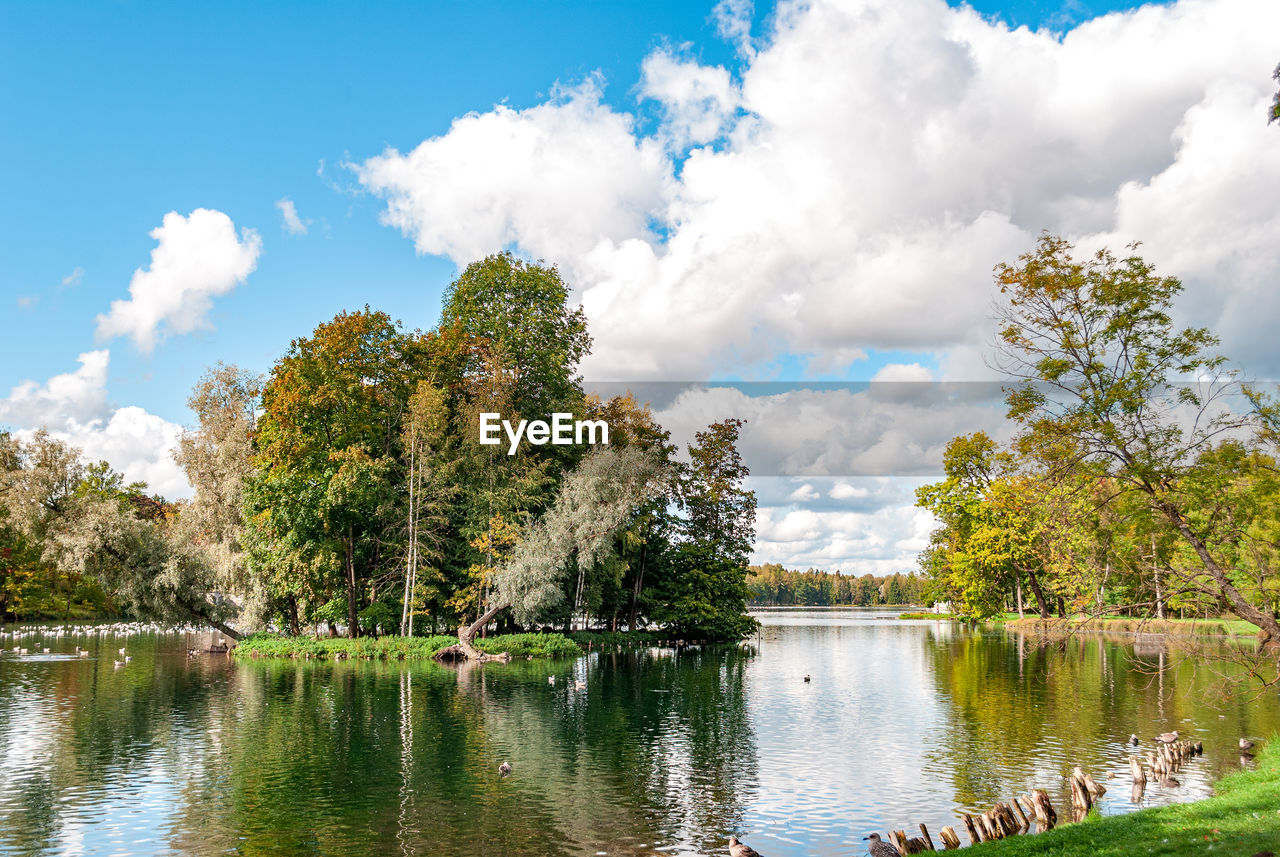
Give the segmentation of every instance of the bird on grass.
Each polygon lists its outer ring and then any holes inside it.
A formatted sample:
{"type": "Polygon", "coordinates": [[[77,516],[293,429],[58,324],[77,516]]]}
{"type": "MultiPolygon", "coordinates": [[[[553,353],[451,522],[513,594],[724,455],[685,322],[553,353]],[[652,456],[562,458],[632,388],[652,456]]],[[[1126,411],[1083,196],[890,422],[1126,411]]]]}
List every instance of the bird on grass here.
{"type": "Polygon", "coordinates": [[[498,769],[500,776],[505,778],[511,773],[512,769],[511,765],[505,761],[499,765],[498,769]]]}
{"type": "Polygon", "coordinates": [[[738,840],[736,836],[730,836],[728,842],[729,852],[732,857],[761,857],[761,855],[754,849],[738,840]]]}
{"type": "Polygon", "coordinates": [[[891,845],[883,841],[878,833],[873,833],[863,839],[869,841],[868,851],[871,857],[899,857],[899,853],[897,849],[891,845]]]}
{"type": "Polygon", "coordinates": [[[1154,738],[1158,742],[1168,744],[1174,743],[1179,740],[1179,732],[1176,730],[1160,734],[1154,738]]]}

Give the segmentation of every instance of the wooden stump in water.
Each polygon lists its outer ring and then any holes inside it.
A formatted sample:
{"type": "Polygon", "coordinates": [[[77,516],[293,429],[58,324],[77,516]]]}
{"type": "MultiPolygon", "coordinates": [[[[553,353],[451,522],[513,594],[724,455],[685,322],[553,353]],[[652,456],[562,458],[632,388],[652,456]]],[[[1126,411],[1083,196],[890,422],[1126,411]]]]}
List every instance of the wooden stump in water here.
{"type": "Polygon", "coordinates": [[[1046,791],[1042,789],[1034,789],[1032,793],[1037,823],[1037,832],[1042,832],[1053,829],[1057,822],[1057,814],[1053,807],[1046,791]]]}
{"type": "Polygon", "coordinates": [[[1084,784],[1094,802],[1100,797],[1106,793],[1106,788],[1096,782],[1090,774],[1085,773],[1083,777],[1084,784]]]}
{"type": "Polygon", "coordinates": [[[1135,785],[1145,785],[1147,779],[1140,759],[1134,754],[1129,757],[1130,770],[1132,775],[1132,779],[1135,785]]]}
{"type": "Polygon", "coordinates": [[[966,813],[962,815],[971,844],[974,845],[981,843],[983,840],[977,829],[973,816],[966,813]]]}
{"type": "Polygon", "coordinates": [[[1092,798],[1085,784],[1083,777],[1079,774],[1074,774],[1069,778],[1072,806],[1072,820],[1078,823],[1084,819],[1092,805],[1092,798]]]}
{"type": "Polygon", "coordinates": [[[908,846],[908,842],[905,831],[890,831],[890,841],[899,853],[903,857],[911,853],[908,846]]]}
{"type": "Polygon", "coordinates": [[[1132,804],[1141,804],[1145,790],[1145,780],[1141,782],[1135,781],[1132,786],[1130,799],[1132,804]]]}
{"type": "Polygon", "coordinates": [[[935,851],[934,843],[925,824],[921,823],[919,827],[923,840],[927,847],[927,851],[935,851]]]}
{"type": "MultiPolygon", "coordinates": [[[[1014,796],[1011,800],[1011,804],[1017,814],[1019,822],[1019,832],[1024,833],[1029,830],[1031,822],[1018,797],[1014,796]]],[[[1025,796],[1022,800],[1026,800],[1025,796]]]]}
{"type": "Polygon", "coordinates": [[[945,850],[955,850],[961,848],[961,842],[955,830],[952,826],[943,826],[939,834],[944,846],[945,850]]]}

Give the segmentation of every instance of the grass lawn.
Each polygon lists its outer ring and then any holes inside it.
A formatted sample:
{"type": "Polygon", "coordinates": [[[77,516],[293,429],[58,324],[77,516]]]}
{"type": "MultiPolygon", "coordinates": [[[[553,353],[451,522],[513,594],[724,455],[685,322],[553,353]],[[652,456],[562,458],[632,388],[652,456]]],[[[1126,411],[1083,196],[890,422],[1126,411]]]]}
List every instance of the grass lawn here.
{"type": "Polygon", "coordinates": [[[1119,617],[1092,619],[1076,616],[1065,619],[1053,618],[1045,620],[1035,616],[1028,616],[1023,619],[1013,619],[1007,622],[1008,627],[1050,631],[1077,630],[1092,630],[1118,632],[1163,633],[1172,635],[1193,636],[1255,637],[1259,631],[1258,627],[1246,621],[1237,619],[1150,619],[1119,617]]]}
{"type": "Polygon", "coordinates": [[[1266,851],[1280,852],[1280,740],[1272,739],[1257,757],[1255,769],[1231,774],[1217,783],[1215,796],[1198,802],[1150,809],[1123,816],[1091,817],[1082,823],[1064,826],[1040,835],[1026,835],[975,846],[983,857],[1014,857],[1021,854],[1048,857],[1131,857],[1135,855],[1166,855],[1170,857],[1216,855],[1247,857],[1266,851]]]}
{"type": "MultiPolygon", "coordinates": [[[[417,637],[384,636],[379,638],[363,637],[355,639],[322,637],[318,639],[308,636],[290,637],[272,634],[254,634],[239,642],[232,651],[238,657],[273,658],[342,658],[368,660],[407,660],[430,659],[439,651],[458,642],[456,635],[417,637]]],[[[477,638],[474,642],[477,649],[490,654],[506,652],[515,657],[562,657],[579,655],[582,651],[577,643],[559,634],[514,634],[477,638]]]]}

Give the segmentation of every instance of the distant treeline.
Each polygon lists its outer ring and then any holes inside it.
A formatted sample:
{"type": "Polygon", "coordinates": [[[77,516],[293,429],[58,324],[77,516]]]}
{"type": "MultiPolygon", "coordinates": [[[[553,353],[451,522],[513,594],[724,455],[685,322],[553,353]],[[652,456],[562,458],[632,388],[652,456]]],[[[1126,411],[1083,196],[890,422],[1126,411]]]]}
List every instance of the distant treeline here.
{"type": "Polygon", "coordinates": [[[870,606],[885,604],[923,604],[926,580],[915,574],[895,574],[881,577],[868,574],[859,577],[809,568],[805,571],[786,569],[778,563],[750,567],[747,582],[751,595],[750,604],[760,606],[806,605],[811,606],[841,605],[870,606]]]}

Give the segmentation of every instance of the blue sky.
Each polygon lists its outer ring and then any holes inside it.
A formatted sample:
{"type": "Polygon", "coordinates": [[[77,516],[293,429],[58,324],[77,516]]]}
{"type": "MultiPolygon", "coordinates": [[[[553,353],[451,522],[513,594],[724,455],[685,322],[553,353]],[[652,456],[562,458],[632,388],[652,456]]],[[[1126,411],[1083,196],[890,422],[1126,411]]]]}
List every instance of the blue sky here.
{"type": "MultiPolygon", "coordinates": [[[[0,137],[5,205],[0,211],[0,249],[6,318],[0,389],[74,369],[73,355],[94,346],[94,317],[124,293],[134,269],[146,265],[154,241],[147,236],[165,213],[213,207],[263,235],[264,251],[250,282],[216,303],[211,330],[169,339],[150,356],[126,346],[112,349],[111,396],[181,422],[186,391],[203,367],[219,359],[265,370],[289,341],[340,310],[369,303],[417,327],[434,323],[442,288],[457,270],[449,260],[416,254],[411,244],[376,221],[381,201],[360,193],[344,163],[445,133],[454,117],[504,103],[520,109],[542,101],[556,82],[572,83],[599,71],[606,81],[605,99],[623,111],[635,111],[641,60],[659,44],[687,44],[702,63],[735,65],[734,49],[715,33],[709,3],[483,2],[478,3],[82,4],[4,4],[0,32],[0,111],[9,130],[0,137]],[[311,226],[307,236],[285,235],[275,203],[287,195],[311,226]],[[61,283],[78,269],[84,273],[72,286],[61,283]]],[[[975,8],[1023,26],[1059,25],[1070,5],[1053,2],[980,2],[975,8]]],[[[803,371],[803,364],[785,354],[765,365],[721,372],[721,377],[789,376],[803,371]]],[[[1091,3],[1092,13],[1137,4],[1091,3]]]]}
{"type": "MultiPolygon", "coordinates": [[[[1279,52],[1280,6],[1267,0],[1186,0],[1140,7],[1136,2],[975,1],[967,12],[937,0],[814,0],[812,3],[0,3],[0,423],[27,432],[43,424],[171,495],[183,493],[165,446],[190,418],[183,403],[198,374],[219,359],[264,372],[291,341],[339,311],[371,304],[418,328],[436,322],[441,292],[462,263],[502,247],[557,263],[587,306],[597,345],[586,375],[595,378],[969,380],[990,377],[981,354],[988,337],[992,266],[1026,249],[1042,229],[1064,232],[1089,247],[1140,239],[1159,263],[1185,278],[1186,315],[1221,332],[1229,352],[1257,375],[1280,375],[1280,355],[1264,320],[1279,311],[1280,231],[1269,201],[1280,191],[1280,138],[1260,120],[1279,52]],[[174,211],[181,224],[206,209],[228,234],[204,248],[247,258],[252,272],[226,276],[207,295],[175,298],[163,321],[100,323],[163,241],[151,234],[174,211]],[[76,361],[90,351],[107,367],[103,378],[76,361]],[[280,205],[288,199],[305,229],[289,230],[280,205]]],[[[854,404],[843,465],[821,466],[762,492],[764,558],[825,565],[903,562],[928,523],[910,508],[909,491],[842,479],[921,473],[951,434],[977,426],[952,414],[891,413],[854,404]],[[838,480],[805,488],[803,474],[838,480]]],[[[788,431],[771,431],[764,403],[749,445],[787,452],[788,431]]],[[[713,410],[708,400],[666,417],[692,427],[713,410]]],[[[156,290],[181,288],[180,275],[152,277],[156,290]]]]}

